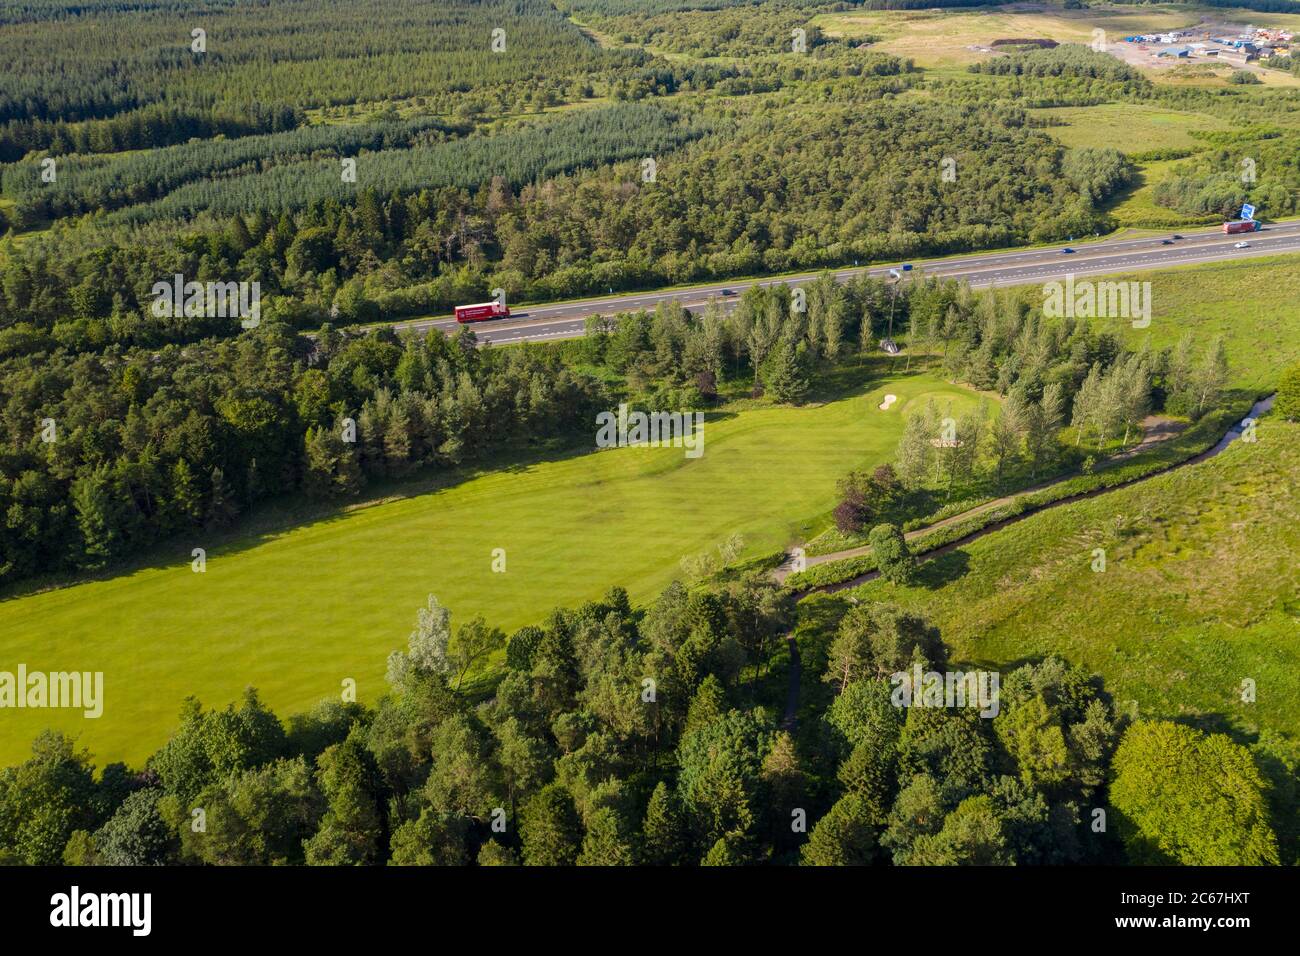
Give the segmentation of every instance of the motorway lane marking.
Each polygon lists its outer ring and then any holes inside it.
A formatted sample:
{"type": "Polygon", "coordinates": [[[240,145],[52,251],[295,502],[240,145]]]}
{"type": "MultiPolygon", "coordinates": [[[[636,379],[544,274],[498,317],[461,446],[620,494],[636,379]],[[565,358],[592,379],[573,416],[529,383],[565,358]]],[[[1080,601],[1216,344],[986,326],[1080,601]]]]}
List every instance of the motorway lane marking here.
{"type": "MultiPolygon", "coordinates": [[[[1054,257],[1041,264],[1046,265],[1059,261],[1060,251],[1041,250],[1028,253],[992,253],[986,256],[977,255],[963,259],[941,259],[921,262],[916,268],[929,274],[938,269],[951,269],[963,274],[1000,269],[1018,260],[1040,259],[1044,256],[1054,257]],[[973,269],[966,266],[971,260],[977,264],[973,269]]],[[[718,299],[722,289],[780,285],[814,281],[820,273],[803,273],[787,277],[738,281],[730,285],[720,285],[715,289],[685,290],[629,296],[620,300],[602,300],[593,302],[591,307],[614,308],[630,305],[634,311],[638,302],[677,298],[684,294],[702,293],[718,299]]],[[[1218,233],[1197,233],[1184,238],[1175,249],[1164,250],[1158,247],[1150,250],[1147,257],[1164,252],[1172,256],[1189,249],[1204,249],[1224,245],[1232,238],[1218,233]]],[[[1113,245],[1104,243],[1090,247],[1082,247],[1073,254],[1080,258],[1070,261],[1092,261],[1104,257],[1113,257],[1122,246],[1160,242],[1159,237],[1116,241],[1113,245]]],[[[887,276],[891,267],[876,266],[833,273],[835,279],[848,279],[864,272],[871,277],[887,276]]],[[[1291,223],[1272,227],[1273,235],[1260,235],[1258,242],[1274,239],[1294,238],[1289,230],[1300,230],[1300,224],[1291,223]]],[[[542,306],[540,311],[550,310],[565,311],[582,305],[542,306]]]]}
{"type": "MultiPolygon", "coordinates": [[[[1038,273],[1030,277],[1019,275],[996,277],[984,277],[977,282],[970,283],[972,288],[978,288],[997,285],[1027,285],[1026,278],[1044,278],[1053,277],[1054,273],[1038,273]]],[[[1276,255],[1278,250],[1271,249],[1251,250],[1240,252],[1236,258],[1249,258],[1276,255]]],[[[1233,261],[1232,259],[1212,258],[1195,258],[1174,263],[1178,265],[1191,265],[1233,261]]],[[[1114,271],[1109,266],[1103,265],[1080,270],[1077,275],[1105,275],[1114,271]]]]}
{"type": "MultiPolygon", "coordinates": [[[[1067,274],[1073,271],[1093,273],[1136,263],[1146,265],[1158,262],[1179,262],[1201,252],[1225,246],[1232,237],[1210,232],[1186,235],[1177,247],[1168,249],[1155,248],[1137,257],[1117,258],[1115,250],[1122,246],[1159,242],[1159,237],[1114,241],[1083,249],[1067,262],[1057,257],[1040,263],[1040,267],[1048,267],[1048,271],[1020,272],[1025,266],[1014,266],[1015,261],[1062,255],[1046,250],[1024,253],[994,253],[962,259],[934,260],[918,265],[929,275],[946,278],[984,277],[968,279],[972,283],[1005,281],[996,273],[1014,270],[1010,278],[1030,279],[1067,274]],[[967,265],[973,258],[978,264],[973,267],[967,265]],[[1077,263],[1080,269],[1063,268],[1077,263]]],[[[745,289],[755,286],[767,287],[813,281],[818,274],[810,273],[788,277],[738,282],[705,290],[685,290],[629,296],[621,299],[540,307],[529,314],[538,316],[537,320],[500,327],[501,331],[546,327],[565,320],[565,313],[592,308],[587,315],[598,314],[605,316],[621,311],[637,311],[645,303],[678,298],[684,294],[704,292],[711,299],[723,299],[723,306],[732,305],[720,293],[723,288],[745,289]]],[[[1275,244],[1299,238],[1300,223],[1282,223],[1269,228],[1268,234],[1252,234],[1252,247],[1271,242],[1275,244]]],[[[386,327],[399,331],[411,330],[424,331],[434,328],[451,329],[458,325],[452,319],[432,319],[414,323],[394,323],[386,327]]],[[[861,274],[876,277],[886,276],[890,267],[864,267],[831,274],[839,281],[861,274]]],[[[706,304],[707,300],[682,303],[688,308],[706,304]]],[[[1217,257],[1198,261],[1231,261],[1227,258],[1217,257]]]]}
{"type": "MultiPolygon", "coordinates": [[[[970,282],[971,288],[1000,285],[1026,285],[1037,279],[1059,278],[1071,272],[1078,274],[1105,274],[1116,271],[1123,265],[1149,265],[1153,263],[1182,264],[1200,264],[1212,262],[1229,262],[1236,258],[1278,254],[1275,248],[1256,248],[1265,240],[1257,240],[1249,250],[1236,250],[1238,255],[1229,257],[1214,255],[1207,258],[1201,254],[1207,251],[1206,245],[1185,247],[1161,253],[1154,253],[1138,258],[1125,258],[1116,263],[1105,257],[1091,257],[1087,259],[1044,264],[1063,268],[1040,269],[1030,272],[1023,271],[1024,267],[1003,267],[1004,275],[998,275],[998,269],[971,270],[971,274],[977,273],[982,277],[970,282]],[[1075,270],[1064,267],[1077,265],[1081,268],[1075,270]]],[[[534,335],[498,339],[502,344],[567,336],[578,330],[574,322],[572,328],[534,335]]],[[[527,326],[512,326],[510,330],[549,325],[549,321],[527,326]]],[[[1276,236],[1268,238],[1276,240],[1300,238],[1295,236],[1276,236]]],[[[696,307],[707,302],[683,303],[684,307],[696,307]]],[[[735,301],[724,301],[722,305],[734,307],[735,301]]],[[[1282,246],[1283,251],[1291,251],[1291,246],[1282,246]]]]}

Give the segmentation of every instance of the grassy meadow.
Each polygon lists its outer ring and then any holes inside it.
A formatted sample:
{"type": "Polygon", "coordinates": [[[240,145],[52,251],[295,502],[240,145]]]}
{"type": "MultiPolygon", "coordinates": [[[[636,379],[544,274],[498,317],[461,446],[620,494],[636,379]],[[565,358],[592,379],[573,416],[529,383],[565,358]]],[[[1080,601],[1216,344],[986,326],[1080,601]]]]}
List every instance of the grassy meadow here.
{"type": "Polygon", "coordinates": [[[1155,272],[1126,274],[1110,278],[1151,282],[1152,322],[1147,330],[1133,330],[1125,320],[1095,320],[1097,325],[1120,334],[1135,348],[1147,339],[1156,348],[1171,347],[1188,331],[1203,348],[1216,336],[1223,335],[1230,364],[1231,386],[1263,393],[1275,387],[1283,371],[1300,361],[1300,273],[1294,257],[1280,256],[1205,264],[1155,272]]]}
{"type": "Polygon", "coordinates": [[[1062,124],[1047,127],[1045,132],[1069,148],[1116,148],[1126,153],[1141,153],[1159,149],[1202,149],[1205,144],[1191,135],[1192,131],[1222,131],[1230,129],[1229,122],[1211,116],[1140,104],[1109,103],[1085,107],[1061,107],[1034,109],[1030,115],[1062,124]]]}
{"type": "MultiPolygon", "coordinates": [[[[1300,426],[1267,419],[1260,422],[1257,443],[1236,442],[1221,456],[1097,498],[1045,512],[951,552],[926,567],[918,586],[899,588],[878,580],[853,591],[862,599],[894,601],[926,615],[942,632],[957,660],[1006,670],[1025,660],[1057,653],[1104,676],[1107,688],[1120,704],[1145,716],[1192,719],[1206,727],[1251,733],[1266,728],[1300,734],[1300,540],[1300,498],[1293,493],[1300,478],[1300,426]],[[1256,681],[1257,702],[1243,703],[1240,690],[1244,679],[1256,681]],[[1105,572],[1091,570],[1095,548],[1106,550],[1105,572]]],[[[813,605],[845,598],[818,596],[807,602],[813,605]]]]}

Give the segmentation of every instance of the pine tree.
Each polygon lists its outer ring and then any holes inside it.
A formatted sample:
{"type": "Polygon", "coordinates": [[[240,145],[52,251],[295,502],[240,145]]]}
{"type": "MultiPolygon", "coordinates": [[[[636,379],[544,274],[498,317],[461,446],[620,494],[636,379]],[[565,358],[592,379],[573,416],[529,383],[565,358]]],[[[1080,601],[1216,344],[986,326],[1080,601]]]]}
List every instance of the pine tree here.
{"type": "Polygon", "coordinates": [[[367,188],[357,197],[356,216],[361,240],[369,249],[378,249],[384,241],[384,218],[381,204],[375,189],[367,188]]]}
{"type": "Polygon", "coordinates": [[[1059,381],[1051,383],[1044,388],[1041,401],[1041,408],[1043,415],[1044,427],[1054,433],[1064,423],[1066,402],[1064,385],[1059,381]]]}
{"type": "Polygon", "coordinates": [[[1174,414],[1186,414],[1191,412],[1195,405],[1193,384],[1195,367],[1195,337],[1189,332],[1182,336],[1169,357],[1164,384],[1166,395],[1165,409],[1174,414]]]}
{"type": "Polygon", "coordinates": [[[911,582],[915,572],[915,560],[912,556],[903,533],[897,526],[890,524],[882,524],[876,526],[869,535],[869,541],[882,577],[895,584],[906,584],[911,582]]]}
{"type": "Polygon", "coordinates": [[[574,864],[580,851],[583,832],[573,799],[568,790],[558,783],[552,783],[535,795],[523,809],[520,825],[524,864],[530,866],[565,866],[574,864]]]}
{"type": "Polygon", "coordinates": [[[744,866],[747,862],[748,852],[747,841],[743,834],[737,833],[728,833],[718,839],[701,861],[701,866],[744,866]]]}
{"type": "Polygon", "coordinates": [[[674,791],[661,781],[657,785],[651,796],[642,826],[644,853],[644,862],[650,865],[677,865],[686,863],[689,846],[688,833],[680,804],[674,791]]]}
{"type": "Polygon", "coordinates": [[[778,733],[771,748],[764,758],[760,778],[766,794],[767,813],[773,846],[781,854],[794,849],[792,842],[796,834],[792,827],[795,812],[805,809],[806,779],[801,767],[791,734],[785,731],[778,733]]]}
{"type": "Polygon", "coordinates": [[[1024,410],[1018,410],[1011,415],[1006,408],[993,424],[991,432],[991,445],[996,481],[1001,486],[1007,466],[1017,458],[1020,450],[1021,436],[1019,423],[1028,417],[1024,410]]]}
{"type": "Polygon", "coordinates": [[[1025,424],[1024,445],[1029,461],[1031,479],[1036,478],[1038,472],[1048,461],[1055,447],[1054,430],[1047,425],[1047,416],[1042,405],[1035,402],[1026,408],[1023,419],[1025,424]]]}
{"type": "Polygon", "coordinates": [[[170,480],[171,488],[167,508],[169,530],[181,530],[198,522],[202,515],[202,500],[191,468],[187,459],[179,457],[170,470],[170,480]]]}
{"type": "Polygon", "coordinates": [[[242,215],[238,213],[232,216],[227,235],[231,243],[241,255],[255,244],[242,215]]]}
{"type": "Polygon", "coordinates": [[[774,401],[787,404],[797,404],[803,401],[810,389],[806,364],[806,346],[793,344],[789,338],[783,338],[776,346],[768,360],[764,380],[767,393],[774,401]]]}
{"type": "Polygon", "coordinates": [[[116,556],[120,540],[117,504],[114,499],[114,484],[108,464],[102,464],[92,472],[76,480],[72,488],[72,499],[81,540],[77,562],[83,568],[100,569],[116,556]]]}
{"type": "Polygon", "coordinates": [[[423,389],[427,368],[424,361],[423,352],[417,340],[413,338],[407,341],[405,349],[394,374],[395,379],[403,391],[415,391],[423,389]]]}
{"type": "Polygon", "coordinates": [[[258,501],[263,497],[264,489],[260,471],[258,467],[256,458],[251,458],[246,473],[245,485],[247,498],[250,503],[258,501]]]}
{"type": "Polygon", "coordinates": [[[596,809],[590,813],[581,851],[576,861],[578,866],[634,866],[637,861],[635,851],[622,819],[617,810],[612,807],[605,806],[596,809]]]}
{"type": "Polygon", "coordinates": [[[869,629],[858,613],[851,613],[844,616],[829,650],[826,670],[823,675],[822,681],[838,685],[837,692],[843,694],[851,683],[870,674],[872,667],[869,629]]]}
{"type": "Polygon", "coordinates": [[[481,848],[477,860],[479,866],[519,866],[519,861],[513,849],[494,840],[487,840],[481,848]]]}
{"type": "Polygon", "coordinates": [[[220,467],[215,465],[210,476],[210,491],[208,504],[204,517],[204,525],[209,528],[221,528],[229,525],[239,513],[238,505],[220,467]]]}
{"type": "Polygon", "coordinates": [[[328,808],[317,831],[304,845],[306,862],[310,865],[369,865],[380,861],[381,851],[379,840],[385,826],[379,796],[381,777],[359,731],[351,734],[341,743],[328,747],[317,760],[317,781],[328,802],[328,808]]]}
{"type": "Polygon", "coordinates": [[[975,473],[987,427],[988,405],[982,402],[977,412],[973,414],[966,414],[956,421],[955,446],[941,447],[937,450],[937,465],[947,472],[947,492],[950,496],[954,487],[959,482],[969,481],[975,473]]]}
{"type": "Polygon", "coordinates": [[[837,299],[831,303],[824,318],[823,325],[823,335],[822,354],[828,359],[833,361],[838,358],[843,346],[844,324],[844,316],[843,303],[837,299]]]}
{"type": "Polygon", "coordinates": [[[1076,429],[1076,444],[1081,444],[1084,431],[1095,423],[1101,410],[1101,400],[1102,380],[1100,364],[1093,364],[1085,380],[1074,398],[1072,424],[1076,429]]]}
{"type": "Polygon", "coordinates": [[[892,744],[877,746],[865,741],[857,745],[847,759],[840,765],[837,776],[848,792],[854,794],[863,800],[870,820],[876,826],[884,826],[896,792],[896,767],[897,759],[896,746],[892,744]]]}
{"type": "MultiPolygon", "coordinates": [[[[748,328],[745,341],[753,371],[756,385],[760,382],[761,370],[768,358],[779,333],[779,327],[763,313],[754,314],[752,323],[748,328]]],[[[746,302],[742,301],[742,309],[746,307],[746,302]]],[[[747,299],[751,293],[746,292],[747,299]]]]}
{"type": "Polygon", "coordinates": [[[338,422],[333,429],[309,426],[304,441],[304,471],[303,486],[309,496],[320,498],[335,496],[351,496],[359,492],[365,480],[359,464],[354,444],[342,441],[342,423],[338,422]]]}
{"type": "Polygon", "coordinates": [[[1122,443],[1126,445],[1132,427],[1140,425],[1150,411],[1151,397],[1150,373],[1146,360],[1143,356],[1133,356],[1124,363],[1121,373],[1121,400],[1125,431],[1122,443]]]}
{"type": "Polygon", "coordinates": [[[868,865],[873,861],[876,846],[875,833],[868,804],[860,795],[850,793],[842,797],[814,827],[802,851],[802,864],[806,866],[855,866],[868,865]]]}
{"type": "Polygon", "coordinates": [[[710,673],[700,684],[690,702],[683,732],[683,737],[721,718],[726,712],[725,690],[716,675],[710,673]]]}
{"type": "Polygon", "coordinates": [[[898,475],[905,484],[913,488],[921,486],[930,472],[935,450],[932,440],[938,436],[932,407],[925,412],[912,412],[906,419],[896,458],[898,475]]]}

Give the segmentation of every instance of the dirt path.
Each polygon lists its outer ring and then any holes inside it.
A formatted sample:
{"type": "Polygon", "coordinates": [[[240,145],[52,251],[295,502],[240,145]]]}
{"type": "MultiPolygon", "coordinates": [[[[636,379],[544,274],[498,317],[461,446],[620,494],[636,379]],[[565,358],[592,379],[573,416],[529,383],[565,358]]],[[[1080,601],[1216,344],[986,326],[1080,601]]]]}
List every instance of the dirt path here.
{"type": "MultiPolygon", "coordinates": [[[[1065,475],[1050,481],[1029,487],[993,500],[925,526],[905,533],[905,539],[911,541],[958,522],[964,521],[1012,502],[1018,497],[1036,493],[1078,476],[1065,475]]],[[[1155,444],[1169,439],[1180,433],[1187,427],[1187,423],[1177,421],[1166,416],[1151,415],[1142,420],[1143,436],[1140,442],[1107,460],[1110,465],[1129,459],[1155,444]]],[[[805,558],[805,569],[833,561],[862,556],[872,552],[869,544],[832,553],[805,558]]],[[[774,579],[781,585],[793,572],[794,557],[791,557],[772,572],[774,579]]]]}
{"type": "Polygon", "coordinates": [[[1158,415],[1150,415],[1142,420],[1143,437],[1136,445],[1108,459],[1109,463],[1126,460],[1140,453],[1155,444],[1170,439],[1187,429],[1189,423],[1158,415]]]}

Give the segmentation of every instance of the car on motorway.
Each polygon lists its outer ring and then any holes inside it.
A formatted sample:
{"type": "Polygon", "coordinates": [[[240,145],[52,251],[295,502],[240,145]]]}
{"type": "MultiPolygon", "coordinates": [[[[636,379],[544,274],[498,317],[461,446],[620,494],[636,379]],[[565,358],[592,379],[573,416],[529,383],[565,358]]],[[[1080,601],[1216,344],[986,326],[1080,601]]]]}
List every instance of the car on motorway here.
{"type": "Polygon", "coordinates": [[[1174,244],[1173,239],[1164,239],[1160,241],[1162,245],[1170,245],[1174,244]]]}
{"type": "Polygon", "coordinates": [[[905,263],[900,266],[901,271],[905,272],[913,270],[913,265],[909,263],[905,263]]]}
{"type": "Polygon", "coordinates": [[[1250,248],[1250,243],[1246,241],[1240,241],[1235,243],[1233,248],[1238,249],[1250,248]]]}
{"type": "Polygon", "coordinates": [[[1072,254],[1076,251],[1070,247],[1065,247],[1061,250],[1061,254],[1072,254]]]}
{"type": "Polygon", "coordinates": [[[735,290],[728,288],[722,289],[720,294],[725,297],[732,296],[736,295],[735,290]]]}
{"type": "Polygon", "coordinates": [[[1173,240],[1179,240],[1183,239],[1183,236],[1179,234],[1175,234],[1170,238],[1173,240]]]}

